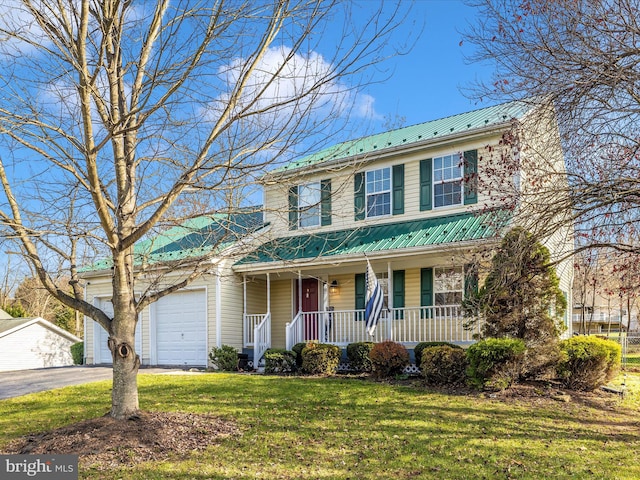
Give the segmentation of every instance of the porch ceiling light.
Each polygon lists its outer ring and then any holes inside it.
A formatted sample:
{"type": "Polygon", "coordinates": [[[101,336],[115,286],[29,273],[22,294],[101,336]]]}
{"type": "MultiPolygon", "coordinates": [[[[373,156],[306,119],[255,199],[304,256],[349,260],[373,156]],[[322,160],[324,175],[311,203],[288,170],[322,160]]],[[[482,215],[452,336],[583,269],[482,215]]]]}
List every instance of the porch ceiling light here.
{"type": "Polygon", "coordinates": [[[337,280],[333,280],[330,284],[330,292],[331,294],[335,294],[339,293],[339,285],[337,280]]]}

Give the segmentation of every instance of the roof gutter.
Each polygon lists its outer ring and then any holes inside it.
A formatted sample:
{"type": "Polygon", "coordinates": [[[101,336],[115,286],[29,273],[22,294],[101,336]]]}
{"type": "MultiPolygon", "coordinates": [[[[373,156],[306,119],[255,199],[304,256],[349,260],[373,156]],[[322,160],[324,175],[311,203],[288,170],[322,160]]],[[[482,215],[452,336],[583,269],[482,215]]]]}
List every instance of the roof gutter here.
{"type": "Polygon", "coordinates": [[[312,259],[301,259],[295,260],[252,263],[241,265],[232,265],[232,271],[239,273],[254,273],[263,274],[286,270],[296,271],[302,268],[330,267],[339,264],[348,264],[361,263],[366,260],[401,258],[424,254],[441,252],[446,245],[448,251],[457,251],[471,249],[479,244],[496,243],[500,242],[498,237],[485,238],[453,243],[432,245],[399,249],[389,249],[366,253],[362,253],[335,255],[324,257],[316,257],[312,259]]]}

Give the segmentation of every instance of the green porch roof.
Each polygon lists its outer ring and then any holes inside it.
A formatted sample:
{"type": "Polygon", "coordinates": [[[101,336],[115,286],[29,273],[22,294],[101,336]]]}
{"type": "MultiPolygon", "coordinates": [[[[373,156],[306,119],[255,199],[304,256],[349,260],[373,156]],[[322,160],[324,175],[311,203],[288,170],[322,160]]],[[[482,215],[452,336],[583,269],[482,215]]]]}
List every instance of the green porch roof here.
{"type": "Polygon", "coordinates": [[[467,213],[388,224],[365,226],[358,228],[322,233],[315,233],[279,238],[266,243],[244,258],[238,261],[235,265],[284,261],[306,260],[361,253],[365,254],[375,252],[433,245],[440,245],[492,238],[497,236],[510,217],[506,212],[497,210],[481,213],[467,213]]]}
{"type": "Polygon", "coordinates": [[[360,156],[369,154],[389,148],[404,146],[436,139],[464,132],[469,132],[490,126],[500,125],[520,118],[532,108],[532,104],[519,101],[514,101],[419,124],[369,136],[335,145],[292,162],[275,170],[274,173],[282,173],[318,164],[323,162],[344,159],[353,156],[360,156]]]}
{"type": "MultiPolygon", "coordinates": [[[[193,218],[154,237],[137,243],[134,248],[135,264],[154,264],[179,261],[194,258],[199,258],[219,251],[234,243],[242,237],[264,226],[262,211],[256,208],[229,214],[218,214],[193,218]]],[[[84,272],[108,269],[112,267],[112,260],[107,258],[85,267],[80,271],[84,272]]]]}

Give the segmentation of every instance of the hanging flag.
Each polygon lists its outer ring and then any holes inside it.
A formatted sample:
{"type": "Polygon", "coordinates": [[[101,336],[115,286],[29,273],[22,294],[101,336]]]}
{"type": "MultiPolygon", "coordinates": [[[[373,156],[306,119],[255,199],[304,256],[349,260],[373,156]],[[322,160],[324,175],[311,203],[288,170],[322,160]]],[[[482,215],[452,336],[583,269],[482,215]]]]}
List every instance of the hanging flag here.
{"type": "Polygon", "coordinates": [[[366,273],[367,283],[366,298],[365,311],[366,329],[369,335],[373,336],[380,317],[383,306],[384,297],[382,289],[370,264],[367,258],[367,275],[366,273]]]}

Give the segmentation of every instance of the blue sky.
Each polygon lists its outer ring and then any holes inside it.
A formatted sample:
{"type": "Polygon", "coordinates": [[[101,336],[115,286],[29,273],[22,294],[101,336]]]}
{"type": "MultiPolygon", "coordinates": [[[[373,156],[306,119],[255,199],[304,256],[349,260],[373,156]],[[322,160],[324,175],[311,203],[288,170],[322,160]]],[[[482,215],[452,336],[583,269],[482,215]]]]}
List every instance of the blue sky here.
{"type": "MultiPolygon", "coordinates": [[[[474,22],[475,10],[463,4],[462,0],[418,0],[413,2],[412,16],[424,18],[425,28],[410,54],[392,59],[388,66],[393,69],[393,76],[382,84],[370,86],[366,91],[375,98],[374,108],[376,113],[385,117],[405,117],[406,121],[401,126],[411,125],[491,105],[487,102],[480,104],[465,97],[459,89],[479,78],[487,78],[490,73],[490,67],[465,63],[464,55],[470,55],[472,47],[468,43],[461,46],[462,34],[469,22],[474,22]]],[[[408,24],[399,30],[396,35],[411,35],[408,24]]]]}

